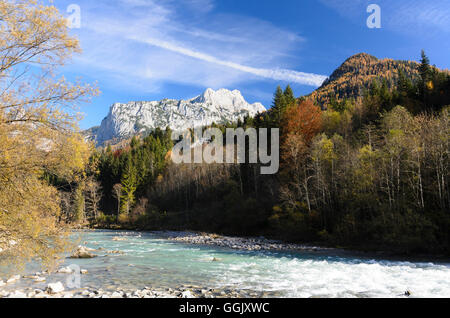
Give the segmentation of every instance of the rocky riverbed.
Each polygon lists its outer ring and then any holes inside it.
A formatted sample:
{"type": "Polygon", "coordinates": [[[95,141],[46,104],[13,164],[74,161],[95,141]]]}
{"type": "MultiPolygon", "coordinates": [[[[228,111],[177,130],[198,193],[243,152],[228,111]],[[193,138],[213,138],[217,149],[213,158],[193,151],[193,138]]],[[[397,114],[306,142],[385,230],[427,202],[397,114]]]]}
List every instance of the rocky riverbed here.
{"type": "MultiPolygon", "coordinates": [[[[0,298],[238,298],[261,297],[276,297],[278,293],[247,290],[222,289],[191,285],[181,285],[175,288],[147,287],[140,289],[124,289],[111,286],[105,289],[101,288],[87,287],[77,289],[69,288],[65,282],[79,275],[89,275],[88,270],[62,266],[53,273],[46,271],[25,275],[14,275],[4,281],[0,279],[0,298]],[[53,274],[67,275],[61,281],[46,283],[48,281],[54,281],[53,274]],[[14,287],[20,282],[28,287],[14,287]]],[[[283,249],[293,246],[278,244],[261,239],[237,239],[229,237],[220,237],[216,235],[205,235],[188,232],[161,232],[160,235],[171,241],[181,242],[193,244],[210,245],[246,250],[273,249],[283,249]]],[[[80,246],[66,259],[87,259],[99,257],[105,257],[124,254],[124,252],[116,250],[110,251],[100,247],[95,249],[84,246],[80,246]]],[[[111,241],[126,241],[127,237],[113,237],[111,241]]],[[[215,258],[210,261],[220,261],[215,258]]],[[[127,266],[133,267],[131,264],[127,266]]]]}
{"type": "MultiPolygon", "coordinates": [[[[45,281],[46,277],[46,273],[38,273],[34,276],[21,276],[17,275],[10,278],[6,283],[0,280],[0,286],[6,286],[11,287],[7,290],[0,289],[0,298],[240,298],[263,297],[275,297],[278,295],[274,292],[259,292],[247,290],[215,289],[191,285],[182,285],[177,288],[145,287],[142,289],[125,289],[117,288],[114,290],[105,290],[101,288],[95,288],[87,287],[76,289],[68,289],[62,282],[51,283],[44,289],[33,287],[33,283],[37,282],[37,277],[45,281]],[[30,287],[16,289],[13,285],[22,279],[30,280],[30,287]]],[[[57,272],[70,274],[68,268],[62,268],[57,272]]]]}
{"type": "Polygon", "coordinates": [[[284,243],[280,241],[266,239],[265,237],[254,238],[232,237],[213,234],[186,232],[163,232],[162,235],[166,235],[168,239],[172,241],[198,245],[207,245],[235,249],[235,250],[256,251],[292,251],[315,252],[328,252],[336,249],[312,246],[310,245],[284,243]]]}

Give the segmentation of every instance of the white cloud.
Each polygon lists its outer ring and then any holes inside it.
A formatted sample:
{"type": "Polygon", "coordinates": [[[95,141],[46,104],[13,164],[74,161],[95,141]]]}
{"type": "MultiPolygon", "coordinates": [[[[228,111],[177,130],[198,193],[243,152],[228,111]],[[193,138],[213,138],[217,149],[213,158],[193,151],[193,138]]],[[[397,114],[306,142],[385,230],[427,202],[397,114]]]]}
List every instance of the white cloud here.
{"type": "Polygon", "coordinates": [[[136,84],[136,78],[141,79],[141,85],[150,89],[158,88],[165,82],[171,82],[196,85],[204,87],[232,87],[246,81],[275,80],[314,86],[319,86],[326,77],[321,75],[301,72],[291,69],[291,65],[298,66],[301,62],[297,55],[298,49],[305,40],[298,34],[278,28],[267,22],[248,17],[213,13],[215,4],[210,0],[200,0],[185,2],[170,0],[163,1],[123,0],[112,4],[108,1],[99,0],[94,4],[87,1],[81,1],[82,15],[82,28],[79,33],[84,54],[77,58],[75,67],[93,72],[98,71],[110,73],[116,78],[123,78],[123,85],[136,84]],[[183,11],[188,6],[197,13],[195,20],[190,18],[183,11]],[[203,12],[200,7],[206,8],[203,12]]]}
{"type": "Polygon", "coordinates": [[[299,72],[291,70],[281,69],[271,69],[257,68],[239,64],[230,61],[222,60],[210,55],[195,51],[157,39],[147,38],[142,39],[134,38],[134,40],[139,41],[174,52],[190,57],[207,62],[212,63],[258,76],[279,81],[285,81],[314,86],[320,86],[326,78],[326,76],[319,75],[308,73],[299,72]]]}

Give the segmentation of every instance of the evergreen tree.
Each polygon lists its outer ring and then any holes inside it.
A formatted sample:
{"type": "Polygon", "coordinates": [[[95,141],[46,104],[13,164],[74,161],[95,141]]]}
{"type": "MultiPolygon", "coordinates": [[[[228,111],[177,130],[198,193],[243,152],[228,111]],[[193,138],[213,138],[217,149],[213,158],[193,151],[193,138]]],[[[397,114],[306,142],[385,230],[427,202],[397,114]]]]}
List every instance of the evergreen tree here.
{"type": "MultiPolygon", "coordinates": [[[[431,80],[431,73],[430,61],[426,54],[424,50],[422,50],[421,53],[421,63],[419,67],[420,80],[419,85],[419,92],[421,100],[426,104],[427,102],[427,93],[428,89],[427,88],[431,80]]],[[[427,107],[427,105],[424,106],[427,107]]]]}
{"type": "Polygon", "coordinates": [[[133,163],[131,153],[127,153],[126,158],[125,165],[121,180],[122,190],[122,205],[121,210],[128,215],[132,206],[135,201],[135,193],[137,188],[136,185],[137,178],[136,173],[136,169],[133,163]]]}
{"type": "Polygon", "coordinates": [[[290,106],[296,103],[296,98],[295,97],[292,89],[289,84],[284,91],[285,107],[290,106]]]}
{"type": "Polygon", "coordinates": [[[274,97],[272,107],[273,112],[274,116],[274,121],[277,125],[279,122],[279,120],[281,116],[281,112],[283,107],[285,103],[285,99],[284,94],[280,86],[278,86],[274,95],[274,97]]]}

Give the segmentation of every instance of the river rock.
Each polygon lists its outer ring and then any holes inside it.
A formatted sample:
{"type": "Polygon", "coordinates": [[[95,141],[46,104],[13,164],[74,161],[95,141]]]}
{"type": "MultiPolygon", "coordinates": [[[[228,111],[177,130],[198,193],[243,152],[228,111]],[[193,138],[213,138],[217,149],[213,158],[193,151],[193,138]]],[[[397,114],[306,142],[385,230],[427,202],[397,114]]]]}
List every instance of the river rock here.
{"type": "Polygon", "coordinates": [[[64,268],[60,268],[57,272],[58,273],[66,274],[70,274],[74,271],[69,267],[62,267],[64,268]]]}
{"type": "Polygon", "coordinates": [[[6,283],[8,284],[13,283],[19,280],[20,280],[21,276],[20,275],[16,275],[14,276],[13,276],[9,279],[8,279],[6,283]]]}
{"type": "Polygon", "coordinates": [[[126,237],[113,237],[113,239],[111,240],[116,241],[126,241],[126,237]]]}
{"type": "Polygon", "coordinates": [[[20,291],[14,291],[13,293],[9,294],[8,298],[27,298],[27,296],[24,292],[20,291]]]}
{"type": "Polygon", "coordinates": [[[84,275],[87,274],[88,274],[88,270],[82,269],[81,268],[80,273],[84,275]]]}
{"type": "Polygon", "coordinates": [[[123,298],[123,293],[121,292],[116,292],[118,291],[114,292],[113,293],[111,296],[111,298],[123,298]]]}
{"type": "Polygon", "coordinates": [[[61,292],[64,291],[64,287],[62,283],[60,282],[56,282],[58,283],[48,284],[46,291],[47,293],[52,294],[56,294],[61,292]]]}
{"type": "Polygon", "coordinates": [[[183,291],[181,294],[181,298],[194,298],[194,296],[191,291],[187,290],[188,291],[183,291]]]}
{"type": "Polygon", "coordinates": [[[34,282],[42,282],[46,281],[46,278],[44,277],[35,277],[34,280],[34,282]]]}
{"type": "Polygon", "coordinates": [[[2,287],[6,285],[6,283],[2,280],[0,280],[0,287],[2,287]]]}
{"type": "Polygon", "coordinates": [[[72,256],[70,256],[70,258],[77,259],[84,259],[93,258],[97,256],[97,255],[90,253],[90,252],[87,248],[83,246],[79,246],[78,248],[72,256]]]}

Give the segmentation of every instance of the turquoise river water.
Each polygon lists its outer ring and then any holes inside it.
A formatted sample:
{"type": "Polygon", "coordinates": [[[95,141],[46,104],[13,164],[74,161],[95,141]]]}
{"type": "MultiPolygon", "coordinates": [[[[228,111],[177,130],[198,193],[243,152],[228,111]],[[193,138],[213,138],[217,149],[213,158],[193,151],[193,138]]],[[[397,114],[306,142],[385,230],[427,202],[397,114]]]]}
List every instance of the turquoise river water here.
{"type": "MultiPolygon", "coordinates": [[[[96,253],[100,256],[92,259],[66,259],[64,266],[75,264],[90,273],[81,277],[81,287],[114,290],[118,288],[140,289],[148,286],[176,288],[182,285],[192,285],[204,288],[235,289],[263,292],[282,297],[401,297],[408,289],[415,297],[450,297],[450,263],[442,263],[382,260],[350,255],[340,256],[309,252],[298,252],[242,251],[210,246],[198,246],[170,241],[160,233],[113,231],[88,231],[80,233],[80,244],[96,249],[102,248],[96,253]],[[121,254],[110,254],[101,251],[121,251],[121,254]],[[117,241],[117,236],[124,240],[117,241]]],[[[52,281],[65,281],[65,274],[53,274],[42,287],[52,281]]],[[[28,270],[32,273],[34,269],[32,265],[28,270]]],[[[18,286],[26,283],[23,279],[18,286]]]]}

